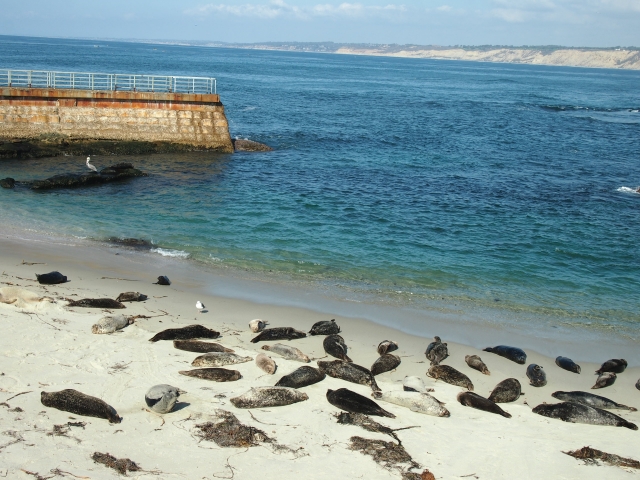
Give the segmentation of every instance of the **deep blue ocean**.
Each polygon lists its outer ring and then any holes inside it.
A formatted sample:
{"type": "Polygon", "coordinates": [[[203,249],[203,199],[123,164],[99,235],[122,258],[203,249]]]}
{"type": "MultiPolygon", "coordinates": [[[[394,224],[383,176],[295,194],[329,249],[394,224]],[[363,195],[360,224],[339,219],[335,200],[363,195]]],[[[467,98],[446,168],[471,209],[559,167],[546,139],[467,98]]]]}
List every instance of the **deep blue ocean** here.
{"type": "MultiPolygon", "coordinates": [[[[274,152],[223,154],[197,152],[189,154],[125,157],[151,176],[97,188],[38,193],[0,189],[0,220],[2,224],[102,241],[109,237],[135,237],[152,241],[159,252],[216,267],[244,271],[275,281],[315,284],[358,296],[420,308],[446,309],[450,304],[510,322],[527,321],[612,331],[639,342],[640,336],[640,195],[633,192],[640,183],[640,72],[627,71],[356,56],[0,36],[0,68],[203,76],[215,77],[233,136],[268,143],[274,152]]],[[[84,158],[61,157],[35,160],[0,160],[0,178],[33,179],[69,171],[84,172],[84,158]]],[[[100,168],[122,159],[96,156],[92,162],[100,168]]]]}

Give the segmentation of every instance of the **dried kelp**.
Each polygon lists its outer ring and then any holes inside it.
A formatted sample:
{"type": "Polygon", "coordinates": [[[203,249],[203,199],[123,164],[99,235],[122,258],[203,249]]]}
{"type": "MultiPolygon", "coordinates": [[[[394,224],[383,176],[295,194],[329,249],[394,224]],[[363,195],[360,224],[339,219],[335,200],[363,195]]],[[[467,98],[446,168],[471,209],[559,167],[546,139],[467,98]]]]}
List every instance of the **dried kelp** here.
{"type": "Polygon", "coordinates": [[[105,454],[97,452],[94,452],[91,458],[97,463],[103,464],[108,467],[117,470],[121,474],[126,475],[127,471],[134,472],[142,469],[134,462],[128,458],[118,459],[107,453],[105,454]]]}
{"type": "Polygon", "coordinates": [[[640,462],[632,459],[619,456],[614,454],[611,454],[586,446],[578,450],[566,452],[562,452],[577,459],[583,460],[587,463],[597,463],[598,460],[609,465],[616,466],[640,469],[640,462]]]}
{"type": "Polygon", "coordinates": [[[400,444],[402,443],[395,433],[397,431],[416,427],[407,427],[396,429],[392,429],[381,424],[373,420],[368,416],[360,413],[352,413],[342,412],[335,415],[338,424],[353,425],[358,426],[370,432],[386,434],[393,438],[400,444]]]}
{"type": "Polygon", "coordinates": [[[244,425],[239,421],[235,415],[230,412],[220,410],[215,413],[221,421],[217,422],[210,422],[198,424],[194,427],[200,431],[195,434],[203,440],[215,442],[218,446],[225,447],[250,447],[259,445],[261,443],[274,443],[274,440],[268,437],[263,431],[251,426],[244,425]]]}
{"type": "Polygon", "coordinates": [[[401,474],[403,479],[411,480],[421,478],[408,470],[421,468],[419,464],[413,460],[411,456],[406,451],[402,445],[380,440],[367,439],[357,436],[350,437],[351,444],[349,448],[355,450],[372,457],[374,461],[389,471],[396,470],[401,474]]]}

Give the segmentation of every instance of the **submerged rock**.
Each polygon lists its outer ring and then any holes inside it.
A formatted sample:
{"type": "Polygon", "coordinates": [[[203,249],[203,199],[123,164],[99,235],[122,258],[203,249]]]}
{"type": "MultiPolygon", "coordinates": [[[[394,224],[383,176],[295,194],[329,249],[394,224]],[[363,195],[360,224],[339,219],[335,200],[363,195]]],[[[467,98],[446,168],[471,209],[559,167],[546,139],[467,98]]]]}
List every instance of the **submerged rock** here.
{"type": "Polygon", "coordinates": [[[135,168],[129,163],[120,163],[102,169],[99,173],[93,172],[88,172],[80,174],[72,174],[72,173],[56,175],[43,180],[36,180],[28,184],[32,190],[46,190],[60,188],[70,188],[86,186],[98,185],[122,179],[147,176],[147,174],[135,168]]]}
{"type": "Polygon", "coordinates": [[[11,189],[15,187],[15,181],[13,178],[7,177],[8,178],[1,179],[0,182],[0,187],[4,188],[11,189]]]}
{"type": "Polygon", "coordinates": [[[268,145],[253,141],[244,139],[232,139],[233,146],[235,151],[261,152],[268,151],[274,150],[270,147],[268,145]]]}

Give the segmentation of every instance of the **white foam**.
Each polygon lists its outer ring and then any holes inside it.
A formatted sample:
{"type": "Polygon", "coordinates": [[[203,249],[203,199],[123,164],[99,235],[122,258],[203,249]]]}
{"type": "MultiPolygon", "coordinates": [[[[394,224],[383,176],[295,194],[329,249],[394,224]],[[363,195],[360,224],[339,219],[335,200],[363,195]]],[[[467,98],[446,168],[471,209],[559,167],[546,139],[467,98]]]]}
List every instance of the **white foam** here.
{"type": "Polygon", "coordinates": [[[640,189],[640,187],[635,188],[631,188],[623,186],[616,189],[616,191],[624,193],[640,194],[640,192],[638,192],[638,189],[640,189]]]}
{"type": "Polygon", "coordinates": [[[186,252],[179,250],[167,249],[159,248],[155,248],[150,250],[151,252],[160,254],[160,255],[168,257],[187,258],[191,255],[190,254],[186,252]]]}

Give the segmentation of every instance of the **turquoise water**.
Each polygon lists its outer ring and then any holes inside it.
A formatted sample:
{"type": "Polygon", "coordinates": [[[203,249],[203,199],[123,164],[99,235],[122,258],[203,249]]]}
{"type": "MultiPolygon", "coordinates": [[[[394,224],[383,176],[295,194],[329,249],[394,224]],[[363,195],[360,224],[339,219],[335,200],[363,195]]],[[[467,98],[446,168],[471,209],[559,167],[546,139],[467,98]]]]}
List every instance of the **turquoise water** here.
{"type": "MultiPolygon", "coordinates": [[[[640,341],[640,252],[637,239],[640,196],[633,191],[640,183],[640,72],[220,49],[157,45],[0,37],[0,55],[6,67],[61,70],[215,76],[233,136],[267,142],[275,152],[225,154],[205,153],[128,157],[150,177],[96,188],[37,193],[22,189],[0,191],[0,221],[19,227],[104,241],[111,236],[151,239],[159,254],[174,255],[219,268],[246,271],[273,281],[313,283],[358,297],[421,308],[445,309],[452,305],[506,322],[539,322],[585,328],[604,328],[640,341]]],[[[0,176],[24,180],[85,169],[83,158],[63,157],[54,159],[0,160],[0,176]]],[[[99,168],[123,159],[96,156],[92,161],[99,168]]]]}

